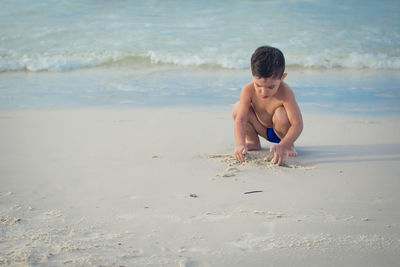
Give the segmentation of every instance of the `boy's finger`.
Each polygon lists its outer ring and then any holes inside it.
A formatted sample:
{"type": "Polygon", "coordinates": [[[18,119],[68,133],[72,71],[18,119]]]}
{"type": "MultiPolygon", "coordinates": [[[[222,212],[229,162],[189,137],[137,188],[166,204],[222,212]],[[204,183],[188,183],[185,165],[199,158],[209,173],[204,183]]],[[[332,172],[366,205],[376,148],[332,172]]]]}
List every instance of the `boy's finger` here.
{"type": "Polygon", "coordinates": [[[237,153],[236,155],[235,153],[235,157],[237,161],[242,162],[243,162],[243,157],[241,153],[237,153]]]}
{"type": "Polygon", "coordinates": [[[276,151],[274,154],[274,164],[277,164],[278,160],[278,154],[276,151]]]}
{"type": "Polygon", "coordinates": [[[241,162],[241,155],[239,154],[237,154],[236,157],[239,162],[241,162]]]}
{"type": "Polygon", "coordinates": [[[283,160],[284,158],[282,154],[279,159],[278,165],[281,166],[283,165],[283,160]]]}

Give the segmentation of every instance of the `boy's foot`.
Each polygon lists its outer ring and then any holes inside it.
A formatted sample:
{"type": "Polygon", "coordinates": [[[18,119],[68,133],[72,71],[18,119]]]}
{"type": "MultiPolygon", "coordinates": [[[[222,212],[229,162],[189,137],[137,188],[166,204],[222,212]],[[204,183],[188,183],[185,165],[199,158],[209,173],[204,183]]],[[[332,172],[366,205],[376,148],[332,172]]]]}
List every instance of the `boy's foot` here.
{"type": "Polygon", "coordinates": [[[259,142],[258,143],[254,142],[248,142],[246,143],[248,150],[249,151],[253,151],[262,149],[261,148],[261,146],[259,142]]]}
{"type": "Polygon", "coordinates": [[[297,151],[296,151],[294,146],[293,146],[288,150],[287,151],[287,156],[290,157],[296,157],[298,155],[297,151]]]}

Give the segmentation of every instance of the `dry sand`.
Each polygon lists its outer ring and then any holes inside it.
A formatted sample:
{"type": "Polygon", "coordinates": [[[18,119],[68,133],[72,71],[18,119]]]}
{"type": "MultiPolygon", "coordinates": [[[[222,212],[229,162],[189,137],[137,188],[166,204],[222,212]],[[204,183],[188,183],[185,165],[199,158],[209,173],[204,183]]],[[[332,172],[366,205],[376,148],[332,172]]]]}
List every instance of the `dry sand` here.
{"type": "Polygon", "coordinates": [[[300,157],[288,159],[286,167],[271,165],[267,142],[263,142],[263,151],[249,153],[247,163],[237,164],[230,155],[234,151],[233,126],[229,110],[196,110],[186,109],[76,110],[0,110],[0,265],[137,266],[396,266],[400,260],[400,194],[400,118],[336,116],[304,114],[305,129],[296,146],[300,157]]]}

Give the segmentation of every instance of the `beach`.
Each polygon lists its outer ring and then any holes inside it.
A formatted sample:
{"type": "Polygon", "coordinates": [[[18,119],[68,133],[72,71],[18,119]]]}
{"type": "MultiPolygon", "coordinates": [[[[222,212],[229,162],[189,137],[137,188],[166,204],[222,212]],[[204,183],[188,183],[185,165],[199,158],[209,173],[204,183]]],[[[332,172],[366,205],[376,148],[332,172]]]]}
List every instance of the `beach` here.
{"type": "Polygon", "coordinates": [[[252,1],[233,0],[225,1],[55,1],[3,0],[0,15],[0,266],[7,266],[370,266],[397,266],[400,259],[400,195],[400,66],[399,1],[373,1],[355,0],[338,3],[330,0],[252,1]],[[249,152],[244,163],[237,163],[233,157],[235,142],[231,108],[240,98],[241,88],[253,80],[249,59],[256,48],[264,45],[277,46],[285,55],[285,81],[293,91],[303,116],[304,130],[295,144],[299,157],[287,158],[283,166],[273,165],[268,141],[261,140],[262,150],[249,152]]]}
{"type": "Polygon", "coordinates": [[[264,141],[262,152],[250,152],[246,164],[237,164],[231,157],[234,147],[230,109],[141,108],[135,109],[69,109],[1,110],[0,121],[1,219],[0,261],[2,265],[139,266],[289,266],[297,265],[326,266],[394,266],[398,263],[400,249],[398,177],[400,166],[399,118],[344,116],[304,114],[305,129],[296,146],[300,156],[288,159],[286,166],[280,167],[268,162],[268,144],[264,141]]]}

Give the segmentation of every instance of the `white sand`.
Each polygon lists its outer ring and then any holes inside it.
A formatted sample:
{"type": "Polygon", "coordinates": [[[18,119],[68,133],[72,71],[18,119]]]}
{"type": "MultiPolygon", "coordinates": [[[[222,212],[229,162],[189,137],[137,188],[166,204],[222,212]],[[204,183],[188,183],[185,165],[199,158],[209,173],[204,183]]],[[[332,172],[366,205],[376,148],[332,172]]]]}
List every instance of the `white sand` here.
{"type": "Polygon", "coordinates": [[[395,266],[400,260],[400,174],[400,118],[369,118],[329,116],[304,114],[305,129],[297,144],[299,157],[287,161],[289,168],[273,166],[263,159],[268,156],[267,143],[263,142],[264,151],[250,154],[251,160],[245,164],[236,164],[224,155],[232,153],[234,148],[233,127],[229,110],[152,109],[118,110],[0,110],[0,265],[44,265],[171,266],[395,266]],[[251,191],[263,191],[246,194],[251,191]]]}

